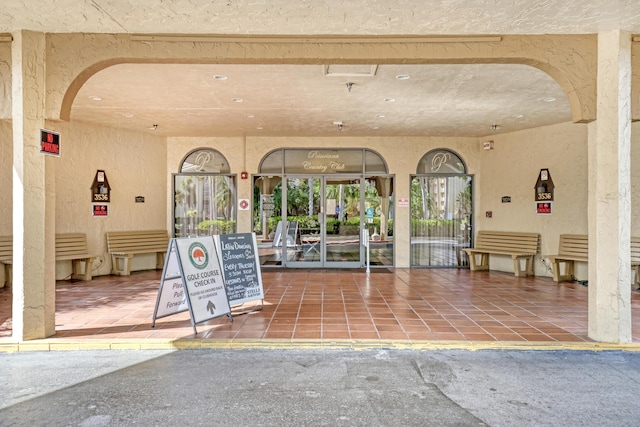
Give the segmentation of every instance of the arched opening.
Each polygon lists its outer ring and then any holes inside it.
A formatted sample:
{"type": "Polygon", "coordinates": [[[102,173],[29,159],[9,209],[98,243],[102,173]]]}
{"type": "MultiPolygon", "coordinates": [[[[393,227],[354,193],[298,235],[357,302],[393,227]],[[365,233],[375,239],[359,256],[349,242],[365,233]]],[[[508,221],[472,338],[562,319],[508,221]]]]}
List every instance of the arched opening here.
{"type": "Polygon", "coordinates": [[[466,165],[459,155],[449,149],[435,149],[425,154],[418,163],[416,174],[411,176],[411,267],[468,267],[468,260],[462,248],[471,246],[473,209],[473,177],[467,174],[466,165]]]}
{"type": "Polygon", "coordinates": [[[173,175],[173,193],[174,197],[173,214],[173,237],[185,237],[234,233],[236,229],[236,176],[231,174],[228,161],[219,151],[208,148],[200,148],[189,153],[181,163],[179,173],[173,175]]]}

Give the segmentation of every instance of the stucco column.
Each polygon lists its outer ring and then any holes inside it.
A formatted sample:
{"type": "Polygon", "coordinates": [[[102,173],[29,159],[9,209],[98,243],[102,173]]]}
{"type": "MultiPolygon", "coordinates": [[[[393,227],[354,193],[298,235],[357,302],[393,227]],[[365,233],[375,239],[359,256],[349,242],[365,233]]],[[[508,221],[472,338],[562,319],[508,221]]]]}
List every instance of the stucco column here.
{"type": "Polygon", "coordinates": [[[630,197],[631,81],[631,35],[620,30],[598,34],[597,120],[589,125],[588,147],[589,151],[589,283],[589,307],[588,336],[596,341],[615,343],[627,343],[631,341],[630,232],[631,201],[630,197]]]}
{"type": "Polygon", "coordinates": [[[41,33],[23,31],[13,34],[12,55],[12,115],[13,137],[13,330],[13,338],[19,341],[49,337],[55,333],[55,248],[54,240],[55,228],[55,205],[51,201],[54,197],[55,176],[46,174],[46,163],[52,160],[40,153],[40,129],[44,127],[45,69],[45,36],[41,33]]]}

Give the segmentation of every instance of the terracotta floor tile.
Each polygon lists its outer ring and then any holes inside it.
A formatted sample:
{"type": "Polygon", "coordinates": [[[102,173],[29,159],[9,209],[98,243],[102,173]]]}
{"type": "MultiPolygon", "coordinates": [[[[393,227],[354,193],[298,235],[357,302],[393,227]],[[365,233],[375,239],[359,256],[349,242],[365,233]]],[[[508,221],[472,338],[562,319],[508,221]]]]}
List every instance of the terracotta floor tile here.
{"type": "Polygon", "coordinates": [[[350,335],[352,339],[378,339],[380,338],[377,332],[359,331],[351,331],[350,335]]]}
{"type": "Polygon", "coordinates": [[[347,331],[330,331],[332,330],[327,331],[323,330],[321,336],[323,337],[321,338],[342,339],[350,339],[351,337],[350,333],[347,331]]]}
{"type": "Polygon", "coordinates": [[[489,334],[477,333],[465,333],[463,334],[466,340],[473,341],[496,341],[495,337],[489,334]]]}
{"type": "MultiPolygon", "coordinates": [[[[587,342],[588,288],[571,283],[556,283],[548,278],[517,278],[507,273],[444,269],[391,269],[387,272],[368,276],[348,270],[302,270],[293,272],[275,269],[264,269],[262,273],[265,298],[263,302],[253,302],[233,308],[233,322],[222,316],[197,325],[198,335],[194,336],[189,313],[184,312],[156,320],[156,328],[151,328],[160,275],[159,271],[134,272],[131,276],[100,276],[88,283],[60,281],[56,283],[56,333],[52,339],[155,338],[278,339],[366,339],[564,342],[587,342]]],[[[0,287],[0,337],[11,337],[11,289],[0,287]]],[[[633,341],[640,341],[640,291],[632,291],[633,341]]]]}
{"type": "Polygon", "coordinates": [[[350,322],[348,326],[351,331],[375,331],[377,330],[374,324],[373,323],[365,324],[352,324],[350,322]]]}
{"type": "Polygon", "coordinates": [[[293,334],[293,331],[277,331],[269,330],[264,334],[264,338],[282,339],[284,338],[288,339],[292,338],[293,334]]]}
{"type": "Polygon", "coordinates": [[[466,335],[460,334],[462,333],[446,332],[434,332],[434,333],[438,338],[440,340],[450,341],[467,340],[465,336],[466,335]]]}
{"type": "Polygon", "coordinates": [[[403,332],[391,331],[378,331],[378,332],[380,339],[385,339],[394,340],[396,339],[401,340],[405,340],[409,339],[407,334],[403,332]]]}
{"type": "Polygon", "coordinates": [[[320,339],[321,337],[321,332],[319,331],[301,331],[295,330],[293,338],[296,339],[320,339]]]}
{"type": "Polygon", "coordinates": [[[415,332],[407,331],[406,333],[409,339],[418,341],[422,340],[429,341],[437,340],[437,336],[434,334],[430,332],[415,332]]]}

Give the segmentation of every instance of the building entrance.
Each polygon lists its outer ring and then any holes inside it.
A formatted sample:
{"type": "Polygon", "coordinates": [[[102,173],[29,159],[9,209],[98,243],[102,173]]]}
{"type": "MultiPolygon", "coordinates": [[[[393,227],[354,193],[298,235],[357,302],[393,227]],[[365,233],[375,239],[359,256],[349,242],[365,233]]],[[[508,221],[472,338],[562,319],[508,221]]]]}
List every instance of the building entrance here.
{"type": "Polygon", "coordinates": [[[392,199],[393,177],[385,174],[363,174],[365,150],[296,150],[285,150],[284,158],[289,157],[289,161],[302,159],[303,169],[318,170],[324,174],[299,174],[294,164],[283,169],[293,172],[280,175],[254,175],[254,230],[258,238],[259,253],[262,266],[294,267],[359,268],[366,266],[368,249],[370,266],[393,266],[393,210],[392,199]],[[331,159],[326,168],[324,162],[317,159],[331,159]],[[287,151],[297,151],[292,155],[286,156],[287,151]],[[352,163],[358,165],[356,174],[352,163]]]}
{"type": "Polygon", "coordinates": [[[292,237],[283,249],[288,254],[284,259],[285,265],[292,267],[362,267],[363,249],[361,238],[362,230],[365,226],[362,206],[364,202],[363,179],[356,177],[314,177],[304,178],[288,177],[286,189],[287,210],[291,213],[306,212],[309,220],[300,220],[299,215],[287,216],[288,235],[292,237]]]}

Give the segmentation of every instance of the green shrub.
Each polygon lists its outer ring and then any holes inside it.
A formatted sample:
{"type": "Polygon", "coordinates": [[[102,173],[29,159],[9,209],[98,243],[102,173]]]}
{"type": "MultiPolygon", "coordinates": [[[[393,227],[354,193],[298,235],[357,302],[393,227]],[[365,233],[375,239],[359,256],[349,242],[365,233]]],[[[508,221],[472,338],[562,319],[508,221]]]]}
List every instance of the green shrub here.
{"type": "Polygon", "coordinates": [[[208,232],[212,235],[223,234],[230,234],[235,233],[236,227],[236,221],[232,220],[204,220],[198,224],[198,229],[202,231],[208,232]]]}
{"type": "Polygon", "coordinates": [[[411,219],[412,232],[412,236],[419,237],[439,236],[440,235],[451,236],[459,234],[461,229],[460,226],[461,222],[457,219],[450,220],[438,219],[411,219]]]}

